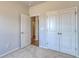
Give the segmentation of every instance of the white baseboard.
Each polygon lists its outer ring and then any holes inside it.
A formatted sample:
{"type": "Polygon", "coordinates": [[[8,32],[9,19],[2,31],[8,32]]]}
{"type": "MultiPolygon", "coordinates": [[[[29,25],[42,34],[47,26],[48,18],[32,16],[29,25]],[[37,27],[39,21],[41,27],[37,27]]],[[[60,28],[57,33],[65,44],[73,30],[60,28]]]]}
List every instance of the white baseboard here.
{"type": "Polygon", "coordinates": [[[14,49],[9,51],[1,55],[0,54],[0,58],[6,55],[19,49],[20,48],[16,48],[14,49]]]}

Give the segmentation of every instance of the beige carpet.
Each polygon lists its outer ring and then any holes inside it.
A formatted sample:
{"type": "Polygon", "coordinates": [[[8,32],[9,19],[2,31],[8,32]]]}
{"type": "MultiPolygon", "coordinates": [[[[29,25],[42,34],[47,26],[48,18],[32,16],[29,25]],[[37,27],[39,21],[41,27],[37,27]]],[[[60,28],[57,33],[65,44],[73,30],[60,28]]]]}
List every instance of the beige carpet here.
{"type": "Polygon", "coordinates": [[[74,58],[74,56],[69,55],[62,53],[57,52],[52,50],[40,48],[32,45],[29,46],[25,48],[21,49],[20,49],[16,51],[5,56],[2,58],[74,58]]]}

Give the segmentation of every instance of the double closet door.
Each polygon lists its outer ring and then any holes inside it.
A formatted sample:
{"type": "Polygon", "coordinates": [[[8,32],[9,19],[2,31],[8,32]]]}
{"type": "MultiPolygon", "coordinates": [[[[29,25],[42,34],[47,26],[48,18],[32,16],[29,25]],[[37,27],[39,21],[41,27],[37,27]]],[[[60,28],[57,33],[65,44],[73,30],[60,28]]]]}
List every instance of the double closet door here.
{"type": "Polygon", "coordinates": [[[69,54],[74,55],[75,55],[76,47],[75,43],[76,44],[75,40],[76,42],[76,19],[75,8],[73,8],[71,9],[66,10],[51,12],[49,12],[42,16],[42,14],[39,18],[39,45],[40,47],[54,50],[69,54]]]}

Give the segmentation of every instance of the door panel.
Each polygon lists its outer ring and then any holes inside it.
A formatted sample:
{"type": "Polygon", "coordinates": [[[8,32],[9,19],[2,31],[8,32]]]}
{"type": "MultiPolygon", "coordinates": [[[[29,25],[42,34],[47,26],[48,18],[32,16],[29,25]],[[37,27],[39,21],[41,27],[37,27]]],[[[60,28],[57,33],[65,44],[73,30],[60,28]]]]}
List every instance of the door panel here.
{"type": "Polygon", "coordinates": [[[48,46],[47,44],[48,48],[48,49],[57,50],[59,50],[59,40],[58,33],[57,33],[59,30],[59,21],[58,16],[56,12],[52,13],[54,12],[50,12],[48,15],[47,13],[48,17],[46,25],[47,23],[47,31],[48,29],[47,34],[47,38],[48,46]]]}
{"type": "Polygon", "coordinates": [[[47,40],[48,44],[47,47],[48,45],[48,49],[57,50],[58,52],[59,48],[59,39],[57,33],[58,32],[49,32],[47,38],[48,36],[47,40]]]}
{"type": "Polygon", "coordinates": [[[31,26],[30,25],[31,23],[29,22],[31,22],[28,16],[27,15],[23,15],[22,13],[21,18],[21,48],[23,48],[30,44],[31,39],[30,35],[31,37],[30,32],[31,32],[30,29],[31,26]]]}
{"type": "Polygon", "coordinates": [[[39,47],[46,48],[46,38],[47,40],[46,36],[47,38],[46,27],[46,15],[40,15],[39,18],[39,47]]]}
{"type": "Polygon", "coordinates": [[[75,35],[74,34],[76,33],[71,33],[67,32],[69,33],[63,33],[61,37],[60,44],[60,48],[61,52],[67,53],[73,55],[75,55],[75,35]],[[70,37],[69,38],[69,36],[70,36],[70,37]]]}
{"type": "Polygon", "coordinates": [[[73,10],[69,11],[71,10],[67,11],[64,13],[63,11],[61,14],[61,21],[60,19],[61,23],[60,22],[61,26],[61,31],[62,35],[61,33],[60,44],[60,51],[68,54],[75,55],[75,25],[76,27],[75,22],[75,10],[71,11],[73,10]]]}

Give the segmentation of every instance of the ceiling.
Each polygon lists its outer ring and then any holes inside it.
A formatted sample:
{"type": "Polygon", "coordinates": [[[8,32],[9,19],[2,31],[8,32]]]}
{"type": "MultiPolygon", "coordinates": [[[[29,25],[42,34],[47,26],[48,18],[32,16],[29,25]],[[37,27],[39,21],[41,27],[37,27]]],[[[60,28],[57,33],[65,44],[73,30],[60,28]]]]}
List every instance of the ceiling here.
{"type": "Polygon", "coordinates": [[[29,6],[29,7],[34,6],[41,3],[46,2],[44,1],[24,1],[25,4],[29,6]]]}

